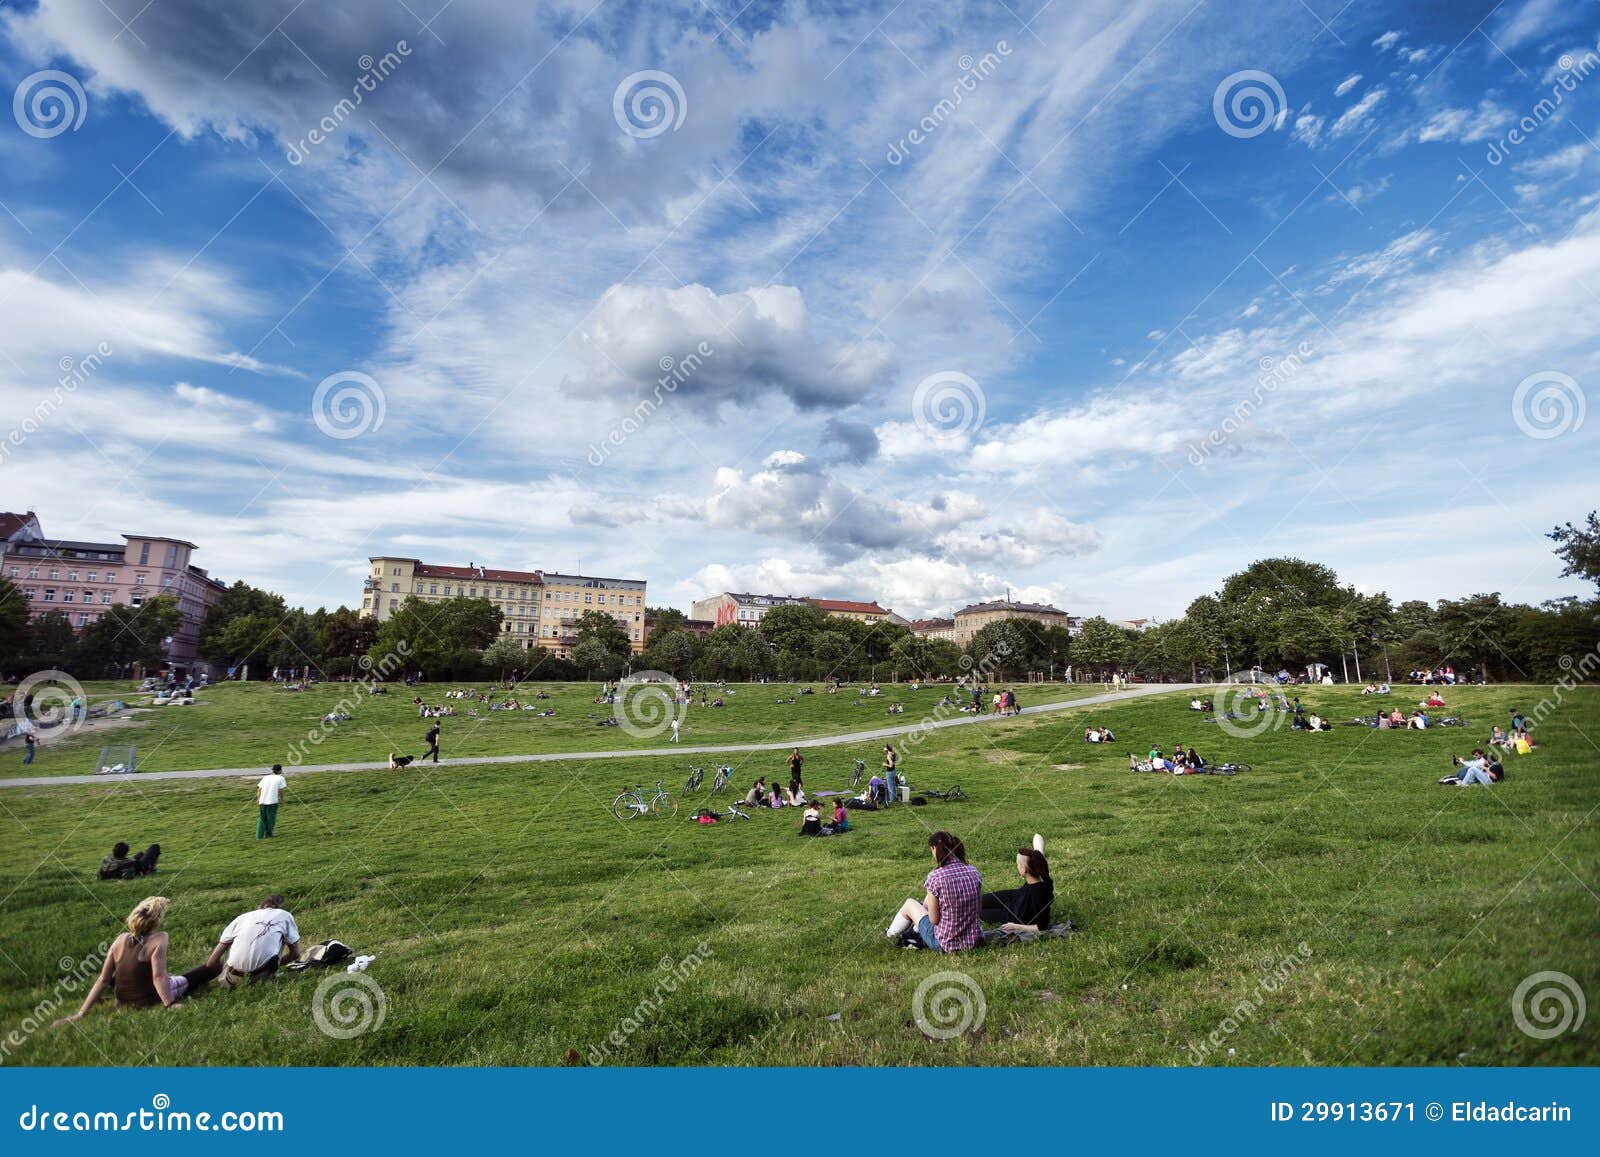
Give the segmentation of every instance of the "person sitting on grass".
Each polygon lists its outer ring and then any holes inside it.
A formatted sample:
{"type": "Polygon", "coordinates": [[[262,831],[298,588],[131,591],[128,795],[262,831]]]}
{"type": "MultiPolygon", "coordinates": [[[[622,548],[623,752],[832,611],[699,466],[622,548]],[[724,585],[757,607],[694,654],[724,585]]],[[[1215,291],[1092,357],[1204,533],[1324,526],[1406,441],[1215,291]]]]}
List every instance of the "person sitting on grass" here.
{"type": "Polygon", "coordinates": [[[759,777],[745,797],[745,803],[749,806],[764,806],[766,802],[766,790],[764,777],[759,777]]]}
{"type": "Polygon", "coordinates": [[[798,834],[805,836],[819,836],[823,833],[820,816],[820,809],[816,803],[807,803],[802,816],[802,825],[798,834]]]}
{"type": "Polygon", "coordinates": [[[847,811],[841,798],[835,799],[832,816],[832,827],[835,834],[850,831],[847,811]]]}
{"type": "Polygon", "coordinates": [[[1323,719],[1313,711],[1306,719],[1306,729],[1312,731],[1324,731],[1331,730],[1331,723],[1323,719]]]}
{"type": "Polygon", "coordinates": [[[807,800],[802,784],[797,778],[789,783],[787,790],[787,803],[792,806],[798,806],[806,804],[807,800]]]}
{"type": "Polygon", "coordinates": [[[1035,835],[1034,846],[1016,849],[1016,869],[1023,882],[1018,888],[982,894],[979,918],[985,923],[997,923],[1000,927],[992,931],[1016,932],[1045,931],[1051,926],[1051,911],[1054,894],[1048,863],[1042,851],[1043,839],[1035,835]]]}
{"type": "Polygon", "coordinates": [[[1361,695],[1365,696],[1372,695],[1377,693],[1377,688],[1375,684],[1369,683],[1361,690],[1361,695]]]}
{"type": "Polygon", "coordinates": [[[1432,708],[1443,707],[1447,705],[1440,694],[1436,691],[1433,691],[1421,704],[1422,707],[1432,708]]]}
{"type": "Polygon", "coordinates": [[[1406,725],[1408,729],[1425,730],[1429,724],[1429,720],[1425,711],[1420,709],[1413,712],[1411,716],[1407,721],[1406,725]]]}
{"type": "Polygon", "coordinates": [[[982,942],[979,915],[982,892],[981,874],[966,862],[964,845],[958,838],[944,831],[936,831],[927,839],[936,867],[926,876],[924,901],[906,899],[885,933],[891,941],[896,941],[908,930],[915,928],[922,945],[931,950],[948,953],[970,949],[982,942]]]}
{"type": "Polygon", "coordinates": [[[1190,769],[1195,771],[1204,770],[1208,764],[1197,754],[1196,749],[1191,746],[1187,749],[1186,760],[1187,765],[1190,769]]]}
{"type": "Polygon", "coordinates": [[[869,801],[876,807],[883,806],[887,803],[886,782],[880,775],[874,774],[869,781],[869,801]]]}
{"type": "Polygon", "coordinates": [[[129,853],[129,847],[126,842],[118,841],[110,853],[102,859],[98,875],[99,879],[104,880],[120,878],[124,870],[130,862],[129,853]]]}
{"type": "Polygon", "coordinates": [[[1510,747],[1511,742],[1505,731],[1498,725],[1494,725],[1492,728],[1491,736],[1489,741],[1490,745],[1502,748],[1510,747]]]}
{"type": "Polygon", "coordinates": [[[283,908],[284,898],[279,894],[268,894],[258,908],[242,913],[227,925],[205,964],[187,974],[192,981],[216,979],[222,988],[238,987],[247,981],[256,982],[274,979],[280,964],[300,959],[300,935],[294,917],[283,908]]]}
{"type": "Polygon", "coordinates": [[[1529,754],[1536,746],[1533,741],[1530,733],[1524,726],[1513,732],[1511,747],[1519,755],[1529,754]]]}
{"type": "Polygon", "coordinates": [[[77,1012],[53,1021],[52,1028],[78,1021],[98,1003],[108,987],[113,991],[117,1007],[152,1007],[158,1004],[173,1009],[181,1007],[181,1000],[196,982],[191,979],[195,973],[171,976],[167,967],[168,936],[161,928],[169,903],[166,897],[152,896],[140,901],[126,919],[127,931],[119,934],[110,947],[98,975],[77,1012]]]}

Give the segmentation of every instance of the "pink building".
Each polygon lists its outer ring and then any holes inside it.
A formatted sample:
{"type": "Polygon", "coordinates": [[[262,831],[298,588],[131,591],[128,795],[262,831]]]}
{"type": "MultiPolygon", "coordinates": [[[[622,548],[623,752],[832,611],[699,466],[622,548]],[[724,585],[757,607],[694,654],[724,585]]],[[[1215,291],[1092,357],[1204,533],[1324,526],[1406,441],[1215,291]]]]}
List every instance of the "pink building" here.
{"type": "Polygon", "coordinates": [[[174,596],[183,622],[167,647],[168,661],[176,668],[195,669],[200,628],[208,608],[219,601],[225,586],[189,562],[196,544],[174,538],[124,535],[122,544],[47,539],[32,511],[22,514],[0,512],[0,572],[21,590],[33,616],[55,611],[64,612],[75,629],[87,626],[113,605],[141,606],[145,599],[164,594],[174,596]]]}

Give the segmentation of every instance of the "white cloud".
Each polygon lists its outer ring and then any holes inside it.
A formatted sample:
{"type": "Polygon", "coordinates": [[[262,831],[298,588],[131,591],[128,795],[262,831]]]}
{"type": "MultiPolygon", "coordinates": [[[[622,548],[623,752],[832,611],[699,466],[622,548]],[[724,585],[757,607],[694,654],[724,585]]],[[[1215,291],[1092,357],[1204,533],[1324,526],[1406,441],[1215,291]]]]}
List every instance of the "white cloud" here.
{"type": "Polygon", "coordinates": [[[1403,32],[1395,30],[1388,30],[1372,41],[1372,46],[1376,48],[1381,52],[1386,52],[1397,44],[1403,36],[1403,32]]]}
{"type": "Polygon", "coordinates": [[[1486,97],[1475,109],[1457,107],[1443,109],[1433,114],[1416,133],[1419,142],[1453,141],[1469,143],[1495,137],[1511,118],[1511,112],[1486,97]]]}
{"type": "Polygon", "coordinates": [[[1336,97],[1343,97],[1355,87],[1362,79],[1362,73],[1352,73],[1339,83],[1334,90],[1336,97]]]}
{"type": "Polygon", "coordinates": [[[1386,91],[1381,85],[1368,90],[1358,101],[1343,112],[1335,121],[1329,131],[1330,136],[1336,138],[1342,137],[1365,127],[1373,112],[1386,96],[1386,91]]]}
{"type": "Polygon", "coordinates": [[[1321,136],[1325,122],[1324,118],[1306,112],[1297,117],[1294,124],[1293,137],[1308,146],[1316,146],[1321,136]]]}

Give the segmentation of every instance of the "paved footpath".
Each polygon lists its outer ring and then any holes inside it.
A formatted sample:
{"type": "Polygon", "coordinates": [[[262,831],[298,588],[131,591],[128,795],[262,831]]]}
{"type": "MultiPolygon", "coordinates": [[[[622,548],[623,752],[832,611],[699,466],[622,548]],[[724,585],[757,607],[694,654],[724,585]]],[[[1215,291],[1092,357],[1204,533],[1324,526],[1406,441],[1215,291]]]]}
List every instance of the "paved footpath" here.
{"type": "MultiPolygon", "coordinates": [[[[441,760],[437,767],[561,762],[586,760],[717,754],[818,748],[893,738],[915,732],[961,726],[1002,724],[1006,721],[989,713],[931,720],[830,736],[773,742],[711,746],[676,745],[642,749],[461,757],[441,760]]],[[[0,788],[133,784],[142,785],[157,781],[261,776],[263,767],[144,772],[131,775],[83,775],[13,778],[0,778],[0,788]]],[[[1207,685],[1200,684],[1159,684],[1023,708],[1021,715],[1032,715],[1140,698],[1152,695],[1179,693],[1207,685]]],[[[310,765],[287,768],[285,774],[387,770],[387,761],[310,765]]]]}

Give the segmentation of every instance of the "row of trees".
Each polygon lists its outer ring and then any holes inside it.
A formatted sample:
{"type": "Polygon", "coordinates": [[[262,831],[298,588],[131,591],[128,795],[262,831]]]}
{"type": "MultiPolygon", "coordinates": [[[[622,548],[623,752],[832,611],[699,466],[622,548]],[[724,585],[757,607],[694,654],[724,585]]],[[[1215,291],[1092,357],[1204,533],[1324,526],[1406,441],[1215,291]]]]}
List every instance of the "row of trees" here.
{"type": "MultiPolygon", "coordinates": [[[[203,659],[264,679],[275,668],[315,668],[333,676],[376,669],[388,675],[423,672],[431,679],[533,678],[542,679],[614,678],[629,670],[660,670],[681,678],[743,680],[764,677],[813,681],[953,678],[968,673],[988,682],[1018,680],[1033,672],[1098,677],[1117,669],[1141,679],[1198,681],[1256,667],[1268,672],[1322,663],[1351,677],[1387,677],[1446,664],[1496,680],[1554,680],[1600,640],[1600,599],[1563,598],[1535,606],[1505,602],[1497,592],[1438,602],[1401,601],[1342,585],[1331,567],[1294,558],[1272,558],[1254,563],[1190,604],[1183,617],[1137,633],[1096,617],[1085,621],[1076,635],[1024,619],[1000,620],[981,629],[966,647],[914,635],[897,624],[832,617],[809,605],[775,606],[755,629],[725,624],[703,638],[686,629],[682,611],[651,607],[652,632],[643,655],[633,657],[626,632],[605,612],[589,611],[576,621],[571,661],[523,645],[527,636],[503,633],[501,612],[486,599],[407,600],[381,625],[355,611],[290,609],[281,596],[236,581],[206,616],[198,646],[203,659]]],[[[0,577],[0,663],[7,668],[60,668],[86,678],[125,674],[135,665],[158,667],[181,620],[171,597],[150,598],[140,607],[113,606],[79,632],[59,610],[32,618],[18,588],[0,577]]],[[[1550,535],[1569,575],[1600,583],[1600,515],[1591,512],[1585,524],[1557,527],[1550,535]]]]}

